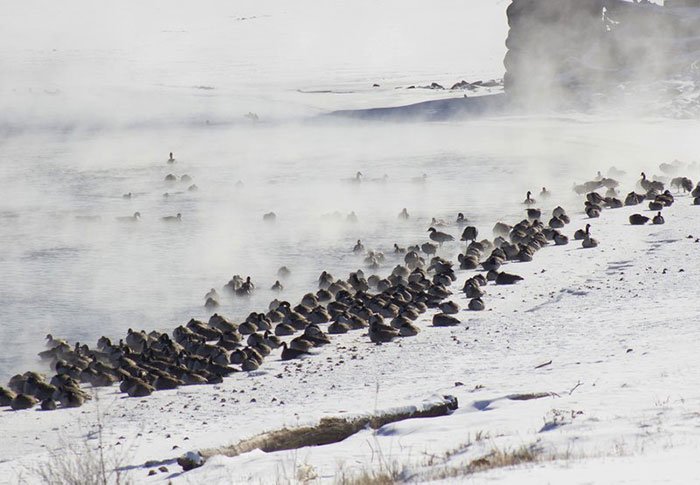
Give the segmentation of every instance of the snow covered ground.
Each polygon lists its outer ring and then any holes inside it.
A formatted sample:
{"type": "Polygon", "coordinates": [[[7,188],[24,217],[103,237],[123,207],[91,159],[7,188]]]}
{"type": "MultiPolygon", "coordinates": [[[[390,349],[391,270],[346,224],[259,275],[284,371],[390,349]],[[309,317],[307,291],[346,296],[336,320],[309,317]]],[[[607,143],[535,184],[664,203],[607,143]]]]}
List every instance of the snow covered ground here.
{"type": "MultiPolygon", "coordinates": [[[[698,157],[697,121],[568,115],[554,118],[503,118],[399,125],[318,120],[310,116],[339,109],[391,106],[452,96],[444,91],[395,88],[501,77],[506,27],[503,2],[479,0],[416,4],[336,1],[322,2],[214,2],[206,7],[161,1],[147,5],[125,2],[114,5],[31,3],[0,14],[0,218],[0,380],[41,364],[34,358],[46,333],[93,344],[100,335],[123,336],[128,327],[169,330],[193,317],[206,318],[202,296],[211,287],[221,287],[234,273],[251,274],[261,289],[249,302],[226,300],[220,312],[237,319],[268,304],[277,268],[285,263],[293,270],[284,297],[294,301],[311,289],[322,268],[339,277],[364,265],[350,250],[356,238],[390,256],[378,273],[387,274],[395,264],[390,247],[425,242],[431,217],[450,219],[463,210],[486,237],[497,220],[514,222],[522,219],[524,191],[546,185],[555,195],[541,209],[564,205],[572,219],[568,234],[586,224],[581,201],[569,188],[614,165],[627,171],[621,191],[631,191],[641,169],[657,174],[659,162],[698,157]],[[194,194],[162,182],[166,173],[191,174],[200,190],[194,194]],[[321,214],[357,211],[360,224],[328,223],[321,214]],[[144,224],[125,227],[112,219],[141,210],[144,224]],[[159,224],[159,217],[183,212],[183,224],[174,228],[159,224]],[[359,170],[374,181],[355,186],[344,181],[359,170]],[[277,211],[278,223],[272,228],[261,223],[262,213],[277,211]],[[395,215],[406,206],[413,218],[400,225],[395,215]],[[96,223],[76,222],[77,215],[101,216],[96,223]],[[242,115],[258,112],[262,122],[252,125],[242,115]],[[172,167],[164,163],[171,149],[179,161],[172,167]],[[429,183],[412,183],[425,172],[429,183]]],[[[84,407],[53,412],[0,410],[0,483],[40,483],[33,469],[53,453],[70,455],[70,447],[97,446],[101,426],[105,450],[135,483],[286,483],[305,478],[332,483],[339,475],[388,470],[407,481],[546,483],[691,483],[700,479],[695,453],[700,443],[700,392],[697,387],[699,217],[688,196],[679,196],[661,227],[627,225],[632,208],[605,211],[592,225],[600,247],[585,251],[577,244],[542,249],[531,263],[509,264],[505,269],[526,279],[515,287],[488,287],[485,313],[460,312],[460,327],[431,328],[430,313],[420,320],[420,335],[377,347],[361,331],[334,337],[332,344],[300,362],[284,363],[277,350],[256,373],[235,375],[216,386],[193,386],[132,400],[109,388],[84,407]],[[233,458],[213,457],[201,468],[182,474],[172,460],[184,452],[228,445],[263,431],[318,422],[319,418],[411,405],[446,394],[457,396],[461,407],[450,416],[405,421],[361,433],[334,445],[268,454],[258,451],[233,458]],[[495,450],[503,456],[528,455],[524,464],[463,475],[495,450]],[[149,460],[164,461],[169,470],[148,478],[149,460]],[[518,393],[552,393],[534,400],[509,399],[518,393]]],[[[464,308],[466,303],[459,291],[469,272],[460,271],[453,297],[464,308]]],[[[441,254],[454,260],[461,244],[446,246],[441,254]]],[[[697,179],[700,173],[687,168],[682,174],[697,179]]]]}

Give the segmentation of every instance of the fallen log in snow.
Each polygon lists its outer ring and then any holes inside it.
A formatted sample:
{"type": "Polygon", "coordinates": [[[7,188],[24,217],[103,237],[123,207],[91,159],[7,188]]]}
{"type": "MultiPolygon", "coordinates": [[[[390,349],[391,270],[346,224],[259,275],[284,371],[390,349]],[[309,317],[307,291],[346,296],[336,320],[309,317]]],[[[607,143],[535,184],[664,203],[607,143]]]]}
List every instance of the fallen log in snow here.
{"type": "Polygon", "coordinates": [[[393,408],[369,414],[354,415],[322,418],[317,425],[281,429],[263,433],[241,441],[233,445],[221,448],[201,451],[201,455],[206,458],[216,455],[221,455],[232,457],[257,449],[267,452],[273,452],[300,448],[310,446],[319,446],[339,442],[368,427],[372,429],[378,429],[387,424],[409,419],[437,417],[447,415],[458,408],[457,399],[453,396],[443,396],[439,398],[425,401],[417,406],[408,406],[393,408]]]}

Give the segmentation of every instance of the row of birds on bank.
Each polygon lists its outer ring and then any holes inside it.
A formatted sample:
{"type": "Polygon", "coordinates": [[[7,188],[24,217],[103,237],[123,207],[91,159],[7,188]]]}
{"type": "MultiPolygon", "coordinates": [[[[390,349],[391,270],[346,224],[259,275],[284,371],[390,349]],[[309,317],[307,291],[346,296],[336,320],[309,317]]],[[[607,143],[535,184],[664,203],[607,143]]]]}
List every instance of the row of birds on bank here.
{"type": "MultiPolygon", "coordinates": [[[[288,302],[276,300],[271,303],[266,313],[252,313],[238,325],[214,313],[207,323],[194,320],[168,334],[129,330],[125,339],[114,345],[107,337],[100,338],[96,350],[80,344],[71,347],[64,341],[47,336],[48,350],[40,354],[57,374],[50,381],[37,374],[27,373],[12,377],[8,389],[3,389],[0,404],[22,409],[41,403],[43,409],[78,406],[90,397],[79,386],[86,382],[95,387],[119,383],[120,390],[134,397],[143,397],[157,390],[174,388],[182,385],[214,383],[235,372],[256,370],[273,349],[281,348],[280,358],[286,360],[300,357],[331,341],[329,335],[364,329],[371,343],[389,343],[396,338],[415,336],[421,331],[414,321],[430,308],[440,310],[432,316],[432,325],[439,327],[459,325],[460,320],[453,316],[461,310],[456,302],[446,300],[452,293],[448,288],[456,279],[452,263],[439,257],[433,257],[428,264],[417,252],[409,251],[404,255],[404,264],[397,265],[387,278],[371,275],[367,279],[361,270],[351,273],[347,280],[336,279],[326,271],[319,277],[317,293],[306,294],[294,308],[288,302]],[[294,337],[288,342],[283,339],[288,336],[294,337]]],[[[492,269],[487,276],[476,275],[465,283],[463,290],[470,298],[468,309],[476,311],[484,310],[482,287],[490,281],[500,284],[514,284],[523,278],[492,269]]],[[[231,287],[254,288],[251,279],[233,278],[231,287]]],[[[469,254],[481,254],[480,244],[473,240],[469,254]]]]}
{"type": "Polygon", "coordinates": [[[411,271],[401,265],[385,281],[375,277],[366,278],[361,270],[352,273],[347,280],[335,279],[325,271],[319,278],[319,291],[304,296],[299,304],[293,307],[289,302],[276,300],[270,304],[266,313],[252,312],[241,324],[236,324],[217,314],[212,315],[208,323],[193,320],[175,329],[171,334],[129,330],[125,338],[115,345],[106,337],[100,338],[95,349],[76,343],[73,347],[63,340],[47,336],[47,350],[39,354],[57,374],[48,381],[45,376],[31,372],[15,376],[9,381],[8,389],[0,388],[0,406],[8,405],[15,409],[26,409],[40,402],[43,410],[79,406],[90,397],[79,385],[88,383],[95,387],[108,386],[119,382],[120,390],[133,397],[147,396],[156,390],[173,389],[183,385],[215,383],[236,372],[257,370],[271,350],[281,348],[281,360],[288,360],[308,354],[315,348],[330,343],[330,335],[365,329],[372,343],[386,343],[396,338],[414,336],[421,330],[412,322],[429,308],[444,308],[445,312],[433,317],[435,326],[455,325],[460,322],[447,314],[459,311],[456,304],[441,305],[450,292],[444,286],[455,278],[449,262],[435,258],[430,269],[417,266],[411,271]],[[288,342],[282,338],[300,333],[288,342]],[[369,293],[371,288],[378,289],[376,294],[369,293]],[[325,332],[320,326],[327,325],[325,332]]]}
{"type": "MultiPolygon", "coordinates": [[[[418,335],[421,329],[414,321],[429,309],[436,309],[431,321],[435,327],[458,325],[459,304],[447,300],[452,293],[449,288],[456,279],[453,263],[435,255],[428,263],[416,245],[401,253],[404,264],[397,265],[386,279],[376,275],[365,276],[362,270],[351,273],[346,280],[336,279],[326,271],[320,275],[318,292],[306,294],[296,307],[285,301],[273,300],[265,313],[252,313],[238,325],[217,314],[212,315],[207,323],[193,320],[175,329],[172,334],[129,330],[125,339],[116,345],[103,336],[94,350],[85,345],[69,346],[67,342],[47,336],[48,350],[40,354],[57,374],[48,380],[40,374],[30,372],[12,377],[7,389],[0,389],[0,405],[24,410],[41,402],[42,409],[79,406],[89,398],[80,383],[88,383],[96,387],[119,382],[120,390],[134,397],[146,396],[157,390],[175,388],[182,385],[215,383],[236,372],[257,370],[274,349],[281,349],[280,358],[284,360],[302,357],[331,341],[331,335],[365,329],[371,343],[387,343],[398,338],[418,335]]],[[[484,309],[484,287],[490,282],[499,285],[510,285],[521,281],[522,277],[502,271],[502,267],[512,261],[530,261],[539,250],[552,242],[556,245],[568,244],[568,238],[558,230],[571,222],[563,208],[557,207],[546,225],[541,221],[542,211],[528,207],[527,218],[512,226],[499,222],[493,228],[494,239],[478,240],[478,229],[473,226],[464,227],[461,239],[468,243],[466,250],[458,256],[459,269],[484,269],[466,280],[461,290],[469,300],[468,309],[478,311],[484,309]]],[[[574,236],[585,247],[596,247],[589,223],[585,229],[577,231],[574,236]]],[[[235,277],[234,286],[254,288],[250,278],[235,277]]],[[[597,201],[597,196],[586,194],[586,208],[597,201]]]]}
{"type": "MultiPolygon", "coordinates": [[[[583,184],[589,187],[607,188],[608,194],[604,197],[594,191],[587,193],[584,210],[590,218],[598,218],[604,208],[618,208],[624,206],[636,205],[649,198],[649,209],[658,211],[654,217],[648,217],[637,214],[630,216],[630,223],[634,225],[643,224],[651,220],[653,224],[664,224],[665,220],[661,214],[660,210],[672,204],[674,199],[670,191],[664,189],[664,184],[657,180],[648,180],[642,171],[638,187],[649,189],[646,193],[629,193],[623,202],[608,193],[620,185],[616,180],[602,177],[599,172],[596,179],[583,184]]],[[[558,245],[568,244],[568,237],[558,231],[569,223],[569,219],[562,207],[557,207],[553,212],[546,229],[548,239],[558,245]]],[[[456,239],[452,235],[438,230],[432,226],[428,229],[430,240],[438,244],[428,242],[408,248],[408,251],[422,252],[429,256],[435,255],[442,244],[456,239]]],[[[229,290],[239,296],[249,296],[253,290],[250,284],[244,284],[241,276],[236,276],[227,285],[229,290]]],[[[689,191],[696,199],[700,194],[700,184],[693,189],[691,180],[685,176],[672,179],[672,185],[679,190],[689,191]]],[[[580,240],[583,248],[592,248],[598,246],[598,241],[589,234],[591,226],[587,225],[585,229],[576,230],[574,240],[580,240]]],[[[364,261],[369,269],[378,269],[386,258],[381,251],[368,251],[364,261]]],[[[475,241],[479,231],[473,226],[467,226],[462,233],[461,241],[475,241]]],[[[528,206],[527,211],[528,220],[537,222],[542,219],[542,211],[528,206]]],[[[219,304],[218,294],[212,298],[207,294],[205,305],[209,308],[216,308],[219,304]]],[[[457,226],[462,227],[468,223],[463,213],[459,213],[455,222],[457,226]]],[[[365,247],[359,239],[353,248],[353,253],[365,253],[365,247]]],[[[270,288],[274,291],[281,291],[285,288],[278,279],[270,288]]],[[[430,224],[441,227],[450,225],[444,221],[433,218],[430,224]]],[[[535,202],[529,190],[523,203],[529,206],[535,202]]],[[[394,244],[394,254],[405,254],[407,249],[394,244]]],[[[405,207],[399,214],[399,219],[406,219],[410,217],[405,207]]],[[[467,266],[471,265],[468,261],[459,263],[467,266]]],[[[542,193],[547,193],[546,187],[542,193]]]]}

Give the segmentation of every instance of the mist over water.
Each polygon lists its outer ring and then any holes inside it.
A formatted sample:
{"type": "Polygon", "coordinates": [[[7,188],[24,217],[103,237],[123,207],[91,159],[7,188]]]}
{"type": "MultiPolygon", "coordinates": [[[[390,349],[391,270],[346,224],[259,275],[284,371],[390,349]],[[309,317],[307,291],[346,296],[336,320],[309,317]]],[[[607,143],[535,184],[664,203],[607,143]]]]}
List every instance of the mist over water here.
{"type": "MultiPolygon", "coordinates": [[[[129,328],[170,330],[193,317],[207,319],[212,312],[203,307],[205,293],[212,287],[220,291],[233,275],[251,276],[258,289],[249,300],[224,295],[218,313],[237,319],[264,309],[275,296],[293,301],[315,288],[322,269],[340,278],[359,268],[372,273],[352,250],[357,239],[388,256],[378,273],[386,276],[401,259],[392,254],[394,242],[404,246],[427,241],[431,217],[453,221],[461,211],[489,238],[494,222],[522,219],[524,192],[545,186],[555,194],[543,209],[566,203],[571,213],[579,206],[570,187],[616,165],[635,179],[640,166],[652,173],[659,163],[677,158],[691,161],[697,152],[696,123],[664,120],[630,121],[612,117],[506,118],[436,123],[360,123],[313,116],[333,109],[398,104],[447,96],[426,90],[396,91],[396,86],[501,76],[506,28],[503,4],[483,1],[452,2],[436,8],[400,9],[399,2],[326,5],[244,2],[212,4],[210,13],[183,3],[141,6],[143,15],[131,16],[135,2],[100,10],[88,2],[60,9],[50,2],[33,3],[0,16],[0,248],[0,383],[16,372],[41,367],[35,356],[47,334],[93,345],[102,334],[119,340],[129,328]],[[40,12],[53,19],[27,36],[18,25],[40,12]],[[292,271],[280,296],[269,290],[283,264],[292,271]],[[189,182],[165,183],[168,173],[191,176],[199,191],[188,191],[189,182]],[[116,221],[137,211],[143,216],[138,223],[116,221]],[[160,218],[182,213],[182,223],[169,225],[160,218]],[[261,216],[273,210],[278,216],[275,224],[264,223],[261,216]],[[434,34],[429,41],[415,33],[421,25],[434,34]],[[250,110],[261,115],[257,124],[243,117],[250,110]],[[405,206],[412,218],[399,222],[397,216],[405,206]],[[359,170],[365,175],[360,185],[349,181],[359,170]],[[360,220],[353,225],[344,219],[353,210],[360,220]],[[76,21],[86,14],[87,8],[93,23],[76,21]],[[171,150],[178,162],[165,163],[171,150]],[[322,216],[338,212],[340,219],[322,216]]],[[[453,242],[440,253],[452,258],[463,245],[453,242]]],[[[458,238],[459,230],[453,224],[445,230],[458,238]]]]}
{"type": "MultiPolygon", "coordinates": [[[[1,378],[37,365],[35,356],[46,333],[92,344],[102,335],[122,338],[128,328],[169,330],[193,317],[206,319],[212,314],[203,307],[205,293],[214,286],[218,292],[233,274],[250,275],[259,290],[249,299],[224,296],[218,312],[240,320],[253,310],[264,310],[276,294],[269,290],[283,264],[292,271],[281,297],[294,301],[315,288],[317,277],[324,268],[339,277],[359,268],[372,273],[352,248],[357,239],[388,256],[378,273],[386,276],[401,259],[392,255],[392,246],[426,242],[432,216],[452,222],[461,210],[487,237],[496,220],[515,221],[522,218],[524,192],[546,186],[556,195],[541,208],[569,202],[570,212],[578,206],[570,184],[591,177],[599,169],[647,166],[651,170],[672,151],[657,146],[674,146],[673,155],[687,156],[697,147],[678,145],[689,129],[679,123],[641,123],[633,130],[622,130],[616,121],[504,119],[432,124],[356,124],[317,122],[189,129],[95,133],[87,135],[24,135],[3,141],[3,159],[23,162],[2,164],[2,208],[0,305],[1,378]],[[165,184],[167,173],[192,176],[200,191],[188,192],[186,183],[165,184]],[[167,156],[148,147],[153,139],[173,148],[178,162],[166,165],[167,156]],[[182,212],[182,224],[167,224],[160,218],[182,212]],[[142,213],[139,223],[118,222],[116,217],[142,213]],[[264,223],[261,216],[272,210],[278,215],[276,224],[264,223]],[[366,177],[361,184],[348,182],[359,169],[366,177]],[[412,218],[401,222],[396,216],[406,206],[412,218]],[[344,217],[353,210],[360,222],[347,224],[344,217]],[[101,220],[79,220],[75,216],[99,216],[101,220]],[[321,216],[338,211],[340,221],[321,216]],[[121,198],[127,191],[135,194],[131,200],[121,198]],[[425,172],[427,183],[415,183],[425,172]]],[[[453,257],[463,244],[454,243],[443,248],[442,255],[453,257]]],[[[460,230],[454,225],[444,230],[458,236],[460,230]]]]}

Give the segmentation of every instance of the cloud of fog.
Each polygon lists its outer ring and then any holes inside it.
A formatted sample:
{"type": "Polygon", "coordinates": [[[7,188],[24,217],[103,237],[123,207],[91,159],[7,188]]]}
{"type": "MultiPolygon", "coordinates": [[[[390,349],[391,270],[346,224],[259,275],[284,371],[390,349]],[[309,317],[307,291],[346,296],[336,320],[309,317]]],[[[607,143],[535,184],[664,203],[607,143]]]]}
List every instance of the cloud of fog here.
{"type": "Polygon", "coordinates": [[[251,110],[266,119],[289,119],[341,108],[410,100],[438,93],[398,90],[393,88],[436,81],[445,84],[501,76],[506,28],[503,8],[490,0],[444,1],[438,7],[426,4],[409,8],[401,1],[374,2],[369,0],[317,2],[312,0],[259,2],[251,0],[231,2],[219,0],[202,5],[180,0],[143,3],[133,0],[99,5],[81,0],[63,6],[47,0],[37,0],[6,5],[0,17],[0,126],[43,126],[98,127],[160,125],[240,120],[251,110]],[[298,90],[335,92],[305,95],[298,90]],[[382,84],[380,89],[371,88],[374,83],[382,84]]]}
{"type": "Polygon", "coordinates": [[[650,2],[635,3],[619,0],[514,0],[507,9],[510,30],[507,41],[509,50],[505,58],[507,88],[514,101],[529,108],[573,107],[579,109],[592,107],[612,111],[622,106],[649,110],[649,102],[670,101],[681,93],[671,91],[667,82],[694,81],[694,65],[700,58],[700,53],[694,40],[700,20],[700,10],[658,5],[650,2]]]}

